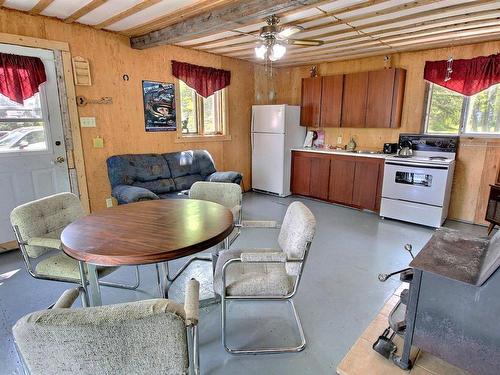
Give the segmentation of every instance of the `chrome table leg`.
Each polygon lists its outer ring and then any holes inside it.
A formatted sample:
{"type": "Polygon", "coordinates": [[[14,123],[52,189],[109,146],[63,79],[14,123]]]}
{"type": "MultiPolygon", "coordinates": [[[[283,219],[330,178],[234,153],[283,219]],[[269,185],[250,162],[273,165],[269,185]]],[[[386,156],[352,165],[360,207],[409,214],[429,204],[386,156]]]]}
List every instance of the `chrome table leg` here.
{"type": "Polygon", "coordinates": [[[87,276],[90,288],[89,293],[89,298],[90,306],[101,306],[102,302],[99,283],[97,273],[97,266],[89,263],[87,263],[87,276]]]}

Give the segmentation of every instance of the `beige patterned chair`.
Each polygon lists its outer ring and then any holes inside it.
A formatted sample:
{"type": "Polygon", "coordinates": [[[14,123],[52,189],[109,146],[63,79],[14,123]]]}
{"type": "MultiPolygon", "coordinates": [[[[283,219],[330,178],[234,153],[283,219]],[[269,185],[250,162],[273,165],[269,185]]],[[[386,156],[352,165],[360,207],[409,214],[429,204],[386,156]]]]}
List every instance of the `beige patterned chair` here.
{"type": "Polygon", "coordinates": [[[287,209],[278,238],[280,249],[251,249],[239,250],[233,249],[221,251],[217,262],[214,280],[214,291],[221,296],[222,326],[222,343],[227,351],[234,354],[257,354],[295,352],[303,350],[306,344],[304,333],[295,307],[292,298],[296,293],[299,285],[309,249],[315,233],[316,221],[310,210],[300,202],[293,202],[287,209]],[[251,349],[241,348],[237,349],[228,347],[226,340],[226,306],[228,301],[244,300],[265,301],[289,301],[298,327],[301,341],[300,345],[292,347],[259,348],[251,349]]]}
{"type": "Polygon", "coordinates": [[[33,375],[56,375],[77,374],[92,375],[125,374],[187,374],[191,368],[195,374],[199,374],[198,326],[199,314],[199,283],[193,279],[188,282],[184,306],[167,299],[154,299],[128,303],[76,309],[69,308],[78,296],[78,289],[67,290],[51,309],[32,313],[21,318],[13,328],[15,342],[26,369],[33,375]]]}
{"type": "MultiPolygon", "coordinates": [[[[82,296],[82,303],[88,307],[87,292],[87,283],[82,280],[82,272],[86,272],[85,265],[68,256],[62,252],[60,236],[64,228],[72,222],[85,215],[79,199],[75,194],[65,192],[43,198],[18,206],[11,212],[10,219],[13,228],[28,271],[33,278],[81,284],[85,292],[82,296]]],[[[130,285],[101,281],[99,285],[129,289],[136,289],[140,283],[138,267],[135,268],[136,284],[130,285]]],[[[101,278],[108,275],[118,268],[112,267],[99,267],[97,277],[101,278]]]]}

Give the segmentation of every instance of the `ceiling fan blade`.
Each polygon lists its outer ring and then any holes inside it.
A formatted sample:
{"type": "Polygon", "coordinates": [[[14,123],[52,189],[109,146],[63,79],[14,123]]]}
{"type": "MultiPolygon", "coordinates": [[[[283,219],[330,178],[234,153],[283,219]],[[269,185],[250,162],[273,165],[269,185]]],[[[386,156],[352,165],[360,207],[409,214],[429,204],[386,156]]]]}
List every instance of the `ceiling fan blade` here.
{"type": "Polygon", "coordinates": [[[260,35],[252,34],[236,30],[231,30],[231,32],[235,32],[240,34],[243,35],[250,36],[257,39],[261,40],[263,39],[260,35]]]}
{"type": "Polygon", "coordinates": [[[277,34],[277,38],[280,39],[286,39],[292,35],[304,30],[303,26],[293,25],[284,28],[277,34]]]}
{"type": "Polygon", "coordinates": [[[309,40],[293,39],[289,39],[285,42],[290,45],[309,46],[319,46],[325,43],[321,40],[309,40]]]}

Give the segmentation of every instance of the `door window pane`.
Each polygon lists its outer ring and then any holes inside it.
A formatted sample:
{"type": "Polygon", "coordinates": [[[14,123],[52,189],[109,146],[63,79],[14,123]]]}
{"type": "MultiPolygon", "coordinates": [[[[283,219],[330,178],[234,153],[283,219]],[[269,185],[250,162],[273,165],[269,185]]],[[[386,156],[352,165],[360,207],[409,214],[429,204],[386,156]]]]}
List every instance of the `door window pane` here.
{"type": "Polygon", "coordinates": [[[35,151],[46,150],[47,148],[45,131],[39,92],[36,95],[24,101],[24,104],[19,104],[0,94],[0,152],[35,151]]]}

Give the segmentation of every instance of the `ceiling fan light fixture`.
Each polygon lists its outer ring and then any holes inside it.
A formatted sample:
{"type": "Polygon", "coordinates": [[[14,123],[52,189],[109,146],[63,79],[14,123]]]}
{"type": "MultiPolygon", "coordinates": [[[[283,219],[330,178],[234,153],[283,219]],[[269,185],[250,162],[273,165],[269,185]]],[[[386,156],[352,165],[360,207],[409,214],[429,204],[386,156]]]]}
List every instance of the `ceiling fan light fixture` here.
{"type": "Polygon", "coordinates": [[[266,57],[267,50],[267,46],[263,45],[262,45],[255,47],[255,54],[257,58],[261,59],[265,59],[266,57]]]}
{"type": "Polygon", "coordinates": [[[271,61],[275,61],[280,59],[284,56],[286,52],[286,48],[284,45],[277,43],[272,46],[272,48],[271,53],[269,57],[271,61]]]}

